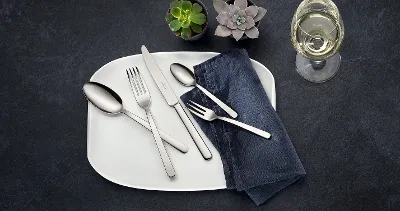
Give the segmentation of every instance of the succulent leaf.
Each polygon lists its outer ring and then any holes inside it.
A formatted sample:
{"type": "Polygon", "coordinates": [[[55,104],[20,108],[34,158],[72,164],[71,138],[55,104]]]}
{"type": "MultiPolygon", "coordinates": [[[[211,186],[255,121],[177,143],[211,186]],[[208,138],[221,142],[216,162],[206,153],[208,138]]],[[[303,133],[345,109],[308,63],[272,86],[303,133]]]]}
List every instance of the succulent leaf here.
{"type": "Polygon", "coordinates": [[[245,34],[250,38],[255,39],[253,38],[258,38],[259,34],[259,29],[258,31],[257,27],[253,27],[250,29],[245,31],[245,34]]]}
{"type": "Polygon", "coordinates": [[[184,10],[189,10],[189,12],[192,8],[192,3],[189,1],[183,1],[181,5],[181,8],[184,10]]]}
{"type": "Polygon", "coordinates": [[[169,26],[172,31],[174,31],[174,32],[179,30],[182,26],[181,27],[181,22],[178,20],[174,20],[170,22],[169,26]]]}
{"type": "Polygon", "coordinates": [[[187,19],[182,22],[181,23],[182,28],[188,28],[189,27],[191,22],[189,21],[191,20],[187,19]]]}
{"type": "Polygon", "coordinates": [[[197,33],[201,33],[202,31],[202,27],[199,25],[192,22],[190,25],[190,27],[193,31],[197,33]]]}
{"type": "Polygon", "coordinates": [[[181,14],[179,18],[178,19],[182,22],[186,20],[187,19],[188,19],[189,14],[190,16],[190,11],[185,10],[181,10],[181,14]]]}
{"type": "Polygon", "coordinates": [[[192,36],[192,32],[191,32],[190,28],[183,28],[181,34],[182,38],[186,40],[190,38],[192,36]]]}
{"type": "Polygon", "coordinates": [[[180,7],[178,6],[182,3],[180,1],[176,0],[174,0],[174,1],[170,3],[170,8],[171,10],[176,7],[180,7]]]}
{"type": "Polygon", "coordinates": [[[230,35],[231,35],[232,30],[227,27],[222,25],[218,25],[215,32],[215,35],[222,37],[226,37],[230,35]]]}
{"type": "Polygon", "coordinates": [[[234,23],[233,20],[229,19],[227,24],[225,25],[229,28],[232,29],[236,29],[237,28],[237,24],[234,23]]]}
{"type": "Polygon", "coordinates": [[[218,22],[222,25],[227,25],[229,18],[229,17],[228,13],[220,13],[216,18],[218,22]]]}
{"type": "Polygon", "coordinates": [[[246,24],[240,24],[242,25],[238,25],[237,29],[244,31],[246,28],[246,24]]]}
{"type": "Polygon", "coordinates": [[[213,0],[213,5],[215,10],[220,14],[226,12],[228,12],[229,5],[223,0],[213,0]]]}
{"type": "Polygon", "coordinates": [[[232,16],[239,12],[240,10],[240,8],[235,5],[228,5],[228,14],[232,16]]]}
{"type": "Polygon", "coordinates": [[[261,7],[258,7],[258,12],[256,16],[254,17],[254,21],[257,22],[261,20],[265,15],[267,11],[267,10],[261,7]]]}
{"type": "Polygon", "coordinates": [[[244,9],[246,10],[244,10],[248,16],[252,17],[253,18],[257,15],[258,11],[258,7],[256,6],[250,6],[246,8],[244,9]]]}
{"type": "Polygon", "coordinates": [[[197,3],[194,3],[192,7],[192,14],[196,14],[201,12],[203,10],[201,6],[197,3]]]}
{"type": "Polygon", "coordinates": [[[240,8],[241,9],[245,9],[248,5],[248,4],[247,0],[235,0],[234,3],[234,5],[240,8]]]}
{"type": "Polygon", "coordinates": [[[205,23],[206,21],[206,17],[203,13],[199,13],[197,14],[193,14],[190,16],[190,20],[196,24],[201,25],[205,23]]]}
{"type": "Polygon", "coordinates": [[[235,29],[237,30],[232,30],[232,34],[233,36],[236,40],[237,41],[243,36],[244,32],[243,30],[235,29]]]}
{"type": "Polygon", "coordinates": [[[239,10],[237,13],[237,15],[242,16],[247,16],[245,11],[243,10],[239,10]]]}
{"type": "Polygon", "coordinates": [[[181,9],[177,7],[176,7],[172,9],[171,8],[171,13],[174,17],[179,18],[181,15],[181,9]]]}
{"type": "Polygon", "coordinates": [[[168,24],[172,21],[176,19],[172,14],[168,13],[165,18],[168,24]]]}
{"type": "Polygon", "coordinates": [[[255,27],[255,22],[253,18],[251,16],[247,16],[246,19],[246,23],[244,24],[246,27],[246,29],[249,29],[253,27],[254,25],[255,27]]]}

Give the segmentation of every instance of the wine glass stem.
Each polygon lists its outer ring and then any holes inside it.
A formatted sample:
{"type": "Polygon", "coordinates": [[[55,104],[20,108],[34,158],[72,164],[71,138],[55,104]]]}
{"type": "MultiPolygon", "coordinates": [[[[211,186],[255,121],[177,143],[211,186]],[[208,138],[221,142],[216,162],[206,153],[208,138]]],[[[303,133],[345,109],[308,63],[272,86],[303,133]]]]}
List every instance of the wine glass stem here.
{"type": "Polygon", "coordinates": [[[311,66],[312,64],[313,69],[318,70],[322,69],[326,64],[326,60],[318,61],[310,60],[311,66]]]}

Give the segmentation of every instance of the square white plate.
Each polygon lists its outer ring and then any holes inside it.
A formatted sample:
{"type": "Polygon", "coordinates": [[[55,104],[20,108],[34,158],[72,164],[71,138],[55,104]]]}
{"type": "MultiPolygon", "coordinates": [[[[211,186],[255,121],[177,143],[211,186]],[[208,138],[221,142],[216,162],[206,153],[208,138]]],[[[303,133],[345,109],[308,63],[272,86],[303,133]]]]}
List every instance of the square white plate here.
{"type": "MultiPolygon", "coordinates": [[[[145,113],[137,104],[130,88],[125,70],[136,65],[143,75],[151,95],[151,108],[158,128],[185,144],[189,147],[189,152],[183,154],[167,144],[165,145],[177,174],[172,180],[167,176],[161,161],[151,132],[129,118],[123,114],[112,116],[102,112],[89,103],[88,108],[88,122],[87,145],[88,160],[94,169],[103,177],[113,182],[124,186],[142,189],[170,191],[192,191],[222,189],[226,187],[221,159],[217,151],[190,115],[189,115],[211,151],[213,158],[208,161],[204,160],[174,109],[168,106],[147,69],[140,54],[117,59],[103,66],[92,76],[91,80],[101,83],[109,87],[119,94],[123,100],[124,108],[145,119],[145,113]]],[[[175,93],[178,97],[191,89],[183,86],[171,75],[169,68],[170,64],[177,62],[189,67],[199,64],[219,54],[218,53],[204,52],[161,52],[152,54],[175,93]]],[[[276,101],[274,77],[268,69],[257,61],[252,60],[253,65],[274,108],[276,108],[276,101]]]]}

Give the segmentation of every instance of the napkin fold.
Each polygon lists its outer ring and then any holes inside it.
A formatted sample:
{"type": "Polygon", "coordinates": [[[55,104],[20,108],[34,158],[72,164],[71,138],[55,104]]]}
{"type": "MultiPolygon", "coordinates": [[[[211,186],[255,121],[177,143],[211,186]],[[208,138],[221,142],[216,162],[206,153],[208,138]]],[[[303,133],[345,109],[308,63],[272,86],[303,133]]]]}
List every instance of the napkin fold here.
{"type": "MultiPolygon", "coordinates": [[[[246,50],[240,49],[235,49],[212,58],[194,67],[196,82],[205,88],[236,111],[239,115],[236,120],[253,126],[271,133],[272,137],[268,140],[236,126],[219,120],[208,122],[194,116],[201,128],[219,152],[222,160],[227,188],[246,192],[258,206],[281,190],[298,180],[306,174],[301,162],[281,121],[271,104],[265,91],[252,65],[246,50]]],[[[196,88],[181,96],[181,100],[185,103],[191,100],[211,109],[221,116],[230,117],[221,108],[196,88]]]]}

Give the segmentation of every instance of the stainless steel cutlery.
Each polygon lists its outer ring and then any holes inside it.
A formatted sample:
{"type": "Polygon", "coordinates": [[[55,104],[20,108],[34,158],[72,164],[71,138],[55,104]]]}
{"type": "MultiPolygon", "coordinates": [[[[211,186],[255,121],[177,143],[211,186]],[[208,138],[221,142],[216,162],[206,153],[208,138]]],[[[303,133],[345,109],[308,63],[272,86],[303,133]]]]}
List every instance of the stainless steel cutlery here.
{"type": "MultiPolygon", "coordinates": [[[[110,88],[102,84],[95,82],[88,82],[83,86],[83,90],[86,98],[90,102],[96,107],[102,111],[106,113],[116,115],[121,113],[127,116],[149,130],[150,130],[150,126],[148,122],[140,117],[127,110],[123,108],[122,100],[120,96],[110,88]]],[[[163,140],[175,148],[184,153],[188,152],[189,148],[181,142],[175,139],[163,131],[162,130],[158,130],[163,140]]]]}
{"type": "MultiPolygon", "coordinates": [[[[188,151],[188,147],[184,144],[176,140],[164,132],[158,129],[156,123],[150,110],[151,98],[149,90],[138,68],[135,67],[126,69],[129,82],[136,101],[140,107],[144,109],[146,113],[148,121],[143,119],[123,108],[122,99],[112,90],[108,87],[96,82],[90,82],[84,85],[83,89],[86,97],[94,106],[107,113],[112,114],[122,113],[126,115],[151,131],[152,133],[163,164],[166,172],[169,177],[175,176],[175,171],[161,138],[180,151],[184,153],[188,151]]],[[[211,152],[186,113],[162,72],[158,66],[154,59],[145,46],[142,46],[142,56],[146,66],[150,74],[168,105],[174,108],[187,129],[203,158],[207,160],[212,158],[211,152]]],[[[170,66],[171,72],[175,78],[185,86],[195,86],[211,99],[230,115],[234,118],[237,117],[237,113],[227,105],[205,89],[196,83],[194,74],[191,70],[180,64],[175,63],[170,66]]],[[[229,118],[217,116],[214,111],[192,101],[186,105],[190,112],[204,120],[211,121],[218,119],[233,124],[265,138],[270,138],[271,134],[267,132],[246,124],[229,118]]]]}
{"type": "Polygon", "coordinates": [[[178,99],[160,69],[155,61],[145,46],[142,46],[141,50],[144,61],[147,67],[159,90],[168,104],[170,106],[174,108],[177,112],[189,133],[192,137],[197,147],[202,155],[204,159],[211,159],[212,155],[210,151],[204,142],[202,138],[185,112],[181,105],[178,101],[178,99]]]}
{"type": "Polygon", "coordinates": [[[226,112],[232,117],[235,118],[238,116],[237,112],[236,112],[231,108],[207,90],[200,85],[196,83],[194,72],[193,73],[190,69],[183,65],[178,63],[174,63],[170,65],[170,70],[173,75],[182,85],[187,86],[195,86],[218,105],[226,112]]]}
{"type": "Polygon", "coordinates": [[[142,77],[137,67],[133,68],[130,68],[126,70],[131,87],[138,105],[144,109],[146,113],[150,126],[152,132],[164,167],[168,176],[171,177],[175,176],[175,171],[168,154],[162,141],[156,125],[152,114],[150,110],[151,100],[150,94],[148,90],[147,86],[142,77]]]}
{"type": "Polygon", "coordinates": [[[264,131],[254,127],[235,120],[229,118],[217,116],[214,111],[196,103],[192,101],[189,102],[191,103],[187,103],[188,110],[195,115],[207,121],[212,121],[217,119],[233,124],[249,131],[267,139],[271,137],[270,133],[264,131]]]}

